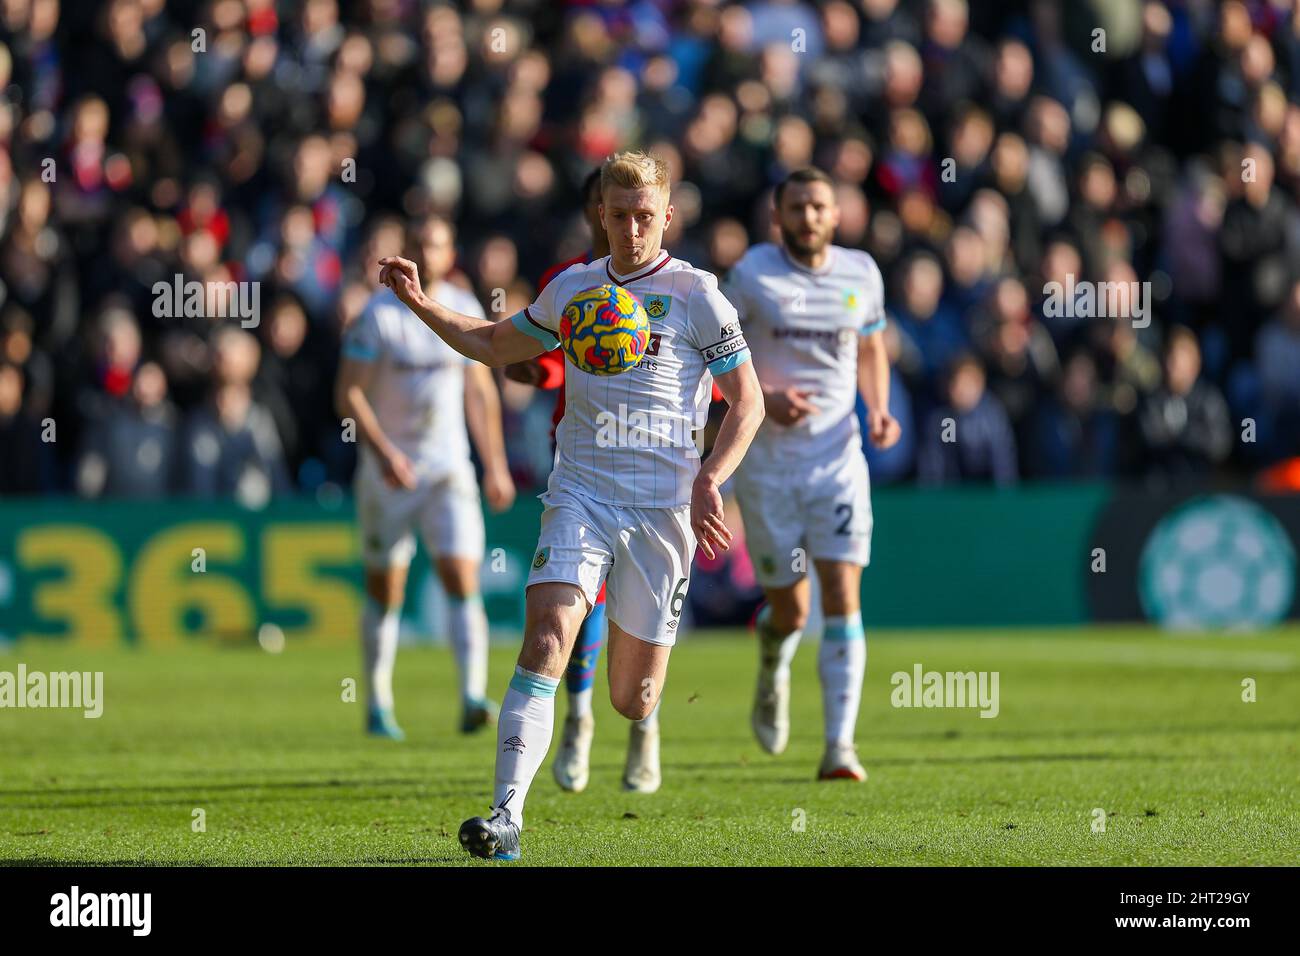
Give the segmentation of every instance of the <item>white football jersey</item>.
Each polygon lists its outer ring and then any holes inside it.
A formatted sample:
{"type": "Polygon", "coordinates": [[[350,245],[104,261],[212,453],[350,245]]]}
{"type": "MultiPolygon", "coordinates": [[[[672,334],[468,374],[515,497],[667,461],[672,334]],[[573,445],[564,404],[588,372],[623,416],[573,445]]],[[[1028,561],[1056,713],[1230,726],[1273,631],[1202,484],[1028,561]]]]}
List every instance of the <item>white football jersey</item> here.
{"type": "MultiPolygon", "coordinates": [[[[423,478],[440,476],[463,464],[470,457],[464,409],[464,367],[469,361],[435,334],[386,287],[375,293],[343,336],[342,354],[349,359],[375,363],[377,367],[366,395],[386,435],[411,461],[423,478]]],[[[432,297],[459,312],[483,318],[484,313],[474,294],[443,280],[431,292],[432,297]]]]}
{"type": "Polygon", "coordinates": [[[880,270],[868,253],[831,245],[826,264],[816,272],[791,258],[783,247],[768,242],[752,246],[729,272],[722,289],[736,308],[750,347],[759,381],[766,388],[802,388],[816,393],[809,400],[820,409],[791,427],[765,419],[742,464],[742,469],[786,469],[797,463],[831,466],[851,451],[861,453],[860,431],[855,411],[859,336],[885,328],[884,290],[880,270]]]}
{"type": "Polygon", "coordinates": [[[671,509],[688,503],[700,460],[694,433],[706,423],[713,375],[725,373],[750,359],[735,310],[719,290],[714,276],[662,251],[654,262],[625,277],[614,274],[610,257],[573,265],[550,281],[534,303],[511,318],[515,326],[551,349],[557,347],[560,320],[567,303],[578,293],[607,283],[623,286],[641,302],[650,319],[651,340],[641,364],[618,375],[594,375],[565,363],[565,412],[556,433],[556,455],[549,488],[570,490],[607,504],[671,509]]]}

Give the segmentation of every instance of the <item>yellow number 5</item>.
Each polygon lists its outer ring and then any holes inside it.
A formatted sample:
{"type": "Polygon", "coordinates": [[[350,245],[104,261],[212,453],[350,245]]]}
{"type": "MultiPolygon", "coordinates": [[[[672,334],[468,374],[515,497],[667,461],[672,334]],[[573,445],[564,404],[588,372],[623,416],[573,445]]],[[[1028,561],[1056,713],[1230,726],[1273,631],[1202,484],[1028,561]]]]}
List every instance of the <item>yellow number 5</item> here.
{"type": "MultiPolygon", "coordinates": [[[[20,566],[28,571],[51,567],[65,569],[63,578],[39,583],[33,596],[33,611],[43,619],[65,622],[67,638],[88,646],[117,645],[122,639],[122,620],[115,603],[122,576],[123,562],[117,543],[101,532],[81,525],[43,525],[22,531],[17,542],[17,556],[20,566]]],[[[23,641],[47,639],[49,634],[29,633],[22,636],[23,641]]]]}

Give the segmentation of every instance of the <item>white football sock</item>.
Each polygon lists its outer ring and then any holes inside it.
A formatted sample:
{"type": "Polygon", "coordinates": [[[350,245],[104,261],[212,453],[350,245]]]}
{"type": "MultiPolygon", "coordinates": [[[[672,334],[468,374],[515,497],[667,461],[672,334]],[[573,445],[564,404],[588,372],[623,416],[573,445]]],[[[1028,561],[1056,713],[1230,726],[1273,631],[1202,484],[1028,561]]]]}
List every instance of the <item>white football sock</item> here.
{"type": "Polygon", "coordinates": [[[860,613],[846,616],[828,616],[825,620],[824,631],[818,654],[818,672],[822,684],[826,740],[828,744],[853,745],[856,724],[866,666],[866,641],[860,613]]]}
{"type": "Polygon", "coordinates": [[[569,693],[569,716],[576,718],[582,717],[592,713],[593,687],[588,687],[580,691],[569,693]]]}
{"type": "Polygon", "coordinates": [[[661,700],[656,703],[653,710],[645,717],[635,723],[639,728],[645,731],[651,731],[657,729],[658,725],[658,718],[661,700]]]}
{"type": "Polygon", "coordinates": [[[492,800],[493,808],[505,806],[514,821],[523,830],[523,807],[529,789],[547,754],[553,733],[555,693],[560,681],[518,667],[503,700],[498,719],[498,737],[494,788],[492,800]]]}
{"type": "Polygon", "coordinates": [[[464,598],[449,596],[450,641],[459,670],[459,686],[462,702],[480,702],[486,697],[488,644],[488,626],[481,595],[475,594],[464,598]]]}
{"type": "Polygon", "coordinates": [[[769,604],[760,611],[756,621],[759,640],[762,642],[762,655],[763,661],[760,671],[760,681],[767,689],[779,682],[788,682],[790,678],[790,668],[802,634],[802,630],[796,630],[786,634],[776,634],[771,627],[772,610],[769,604]]]}
{"type": "Polygon", "coordinates": [[[400,607],[382,608],[371,598],[366,597],[361,624],[363,651],[369,706],[384,709],[391,709],[393,705],[392,679],[399,635],[400,607]]]}

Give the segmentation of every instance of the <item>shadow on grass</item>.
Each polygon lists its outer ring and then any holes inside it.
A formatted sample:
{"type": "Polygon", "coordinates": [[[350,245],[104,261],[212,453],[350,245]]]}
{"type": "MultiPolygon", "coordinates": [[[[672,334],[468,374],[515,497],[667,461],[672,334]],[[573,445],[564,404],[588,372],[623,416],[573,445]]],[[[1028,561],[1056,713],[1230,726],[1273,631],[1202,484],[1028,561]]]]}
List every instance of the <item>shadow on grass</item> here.
{"type": "Polygon", "coordinates": [[[357,860],[331,860],[306,863],[271,859],[242,862],[220,863],[198,860],[164,861],[144,861],[132,859],[106,860],[42,858],[7,859],[0,858],[0,868],[65,868],[69,869],[92,868],[191,868],[214,869],[256,867],[304,868],[382,866],[444,865],[466,862],[464,855],[438,857],[386,858],[370,857],[357,860]]]}
{"type": "Polygon", "coordinates": [[[352,780],[298,781],[254,781],[160,785],[136,784],[113,787],[88,787],[29,789],[0,791],[0,810],[69,810],[99,808],[190,806],[199,801],[221,804],[247,804],[292,800],[299,794],[302,800],[314,803],[329,801],[386,801],[398,795],[413,796],[409,791],[423,788],[438,787],[418,794],[421,800],[468,799],[480,794],[485,782],[480,776],[453,779],[425,775],[420,777],[352,780]],[[157,799],[120,799],[133,794],[164,795],[157,799]],[[104,800],[66,800],[62,798],[104,795],[104,800]],[[23,798],[40,798],[38,802],[23,802],[23,798]],[[377,789],[376,793],[359,792],[377,789]]]}

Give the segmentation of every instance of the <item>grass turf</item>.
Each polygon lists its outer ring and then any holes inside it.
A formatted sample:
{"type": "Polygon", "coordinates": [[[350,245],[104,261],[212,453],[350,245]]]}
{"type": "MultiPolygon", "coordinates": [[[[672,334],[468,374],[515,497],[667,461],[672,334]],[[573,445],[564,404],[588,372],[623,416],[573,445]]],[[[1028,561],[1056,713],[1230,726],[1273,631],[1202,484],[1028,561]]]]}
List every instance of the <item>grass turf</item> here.
{"type": "MultiPolygon", "coordinates": [[[[619,790],[627,723],[609,708],[599,679],[591,784],[583,795],[561,794],[551,778],[549,756],[530,793],[523,847],[525,864],[1107,865],[1296,864],[1299,860],[1300,631],[1245,637],[1173,638],[1140,628],[1067,631],[872,634],[858,738],[867,784],[813,781],[822,748],[815,646],[803,647],[795,663],[791,743],[778,759],[761,753],[747,726],[756,651],[748,634],[696,635],[675,649],[662,710],[664,787],[652,797],[619,790]],[[1001,714],[982,720],[975,710],[893,708],[889,675],[920,662],[926,670],[998,670],[1001,714]],[[1257,681],[1257,703],[1242,702],[1242,680],[1257,681]],[[1105,833],[1093,832],[1094,808],[1105,810],[1105,833]]],[[[495,747],[490,737],[458,735],[453,664],[445,648],[403,648],[396,668],[397,715],[409,737],[402,745],[363,737],[363,704],[342,702],[342,681],[360,677],[355,648],[263,650],[198,647],[147,652],[27,646],[0,654],[0,670],[103,670],[106,702],[102,719],[85,720],[79,711],[0,709],[0,864],[472,864],[454,839],[460,821],[487,808],[495,747]],[[204,810],[206,832],[193,831],[194,809],[204,810]]],[[[515,647],[493,647],[490,686],[500,692],[514,663],[515,647]]]]}

